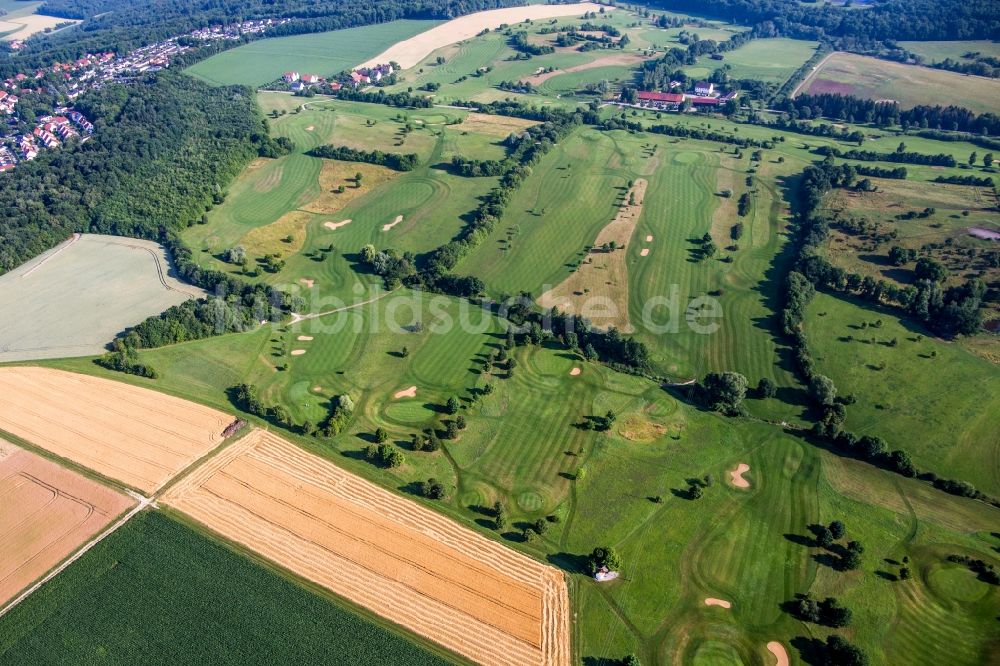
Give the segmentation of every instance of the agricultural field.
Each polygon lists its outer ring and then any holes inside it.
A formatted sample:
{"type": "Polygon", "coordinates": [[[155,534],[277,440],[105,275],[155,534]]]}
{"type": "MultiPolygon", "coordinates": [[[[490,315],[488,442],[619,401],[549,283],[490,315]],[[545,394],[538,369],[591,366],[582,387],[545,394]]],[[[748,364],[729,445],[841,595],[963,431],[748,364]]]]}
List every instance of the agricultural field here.
{"type": "Polygon", "coordinates": [[[0,277],[0,362],[98,354],[122,330],[185,300],[202,295],[202,291],[175,278],[161,246],[149,241],[84,233],[40,255],[0,277]]]}
{"type": "Polygon", "coordinates": [[[223,441],[223,432],[235,419],[227,414],[180,399],[168,397],[151,390],[85,375],[29,366],[5,366],[0,369],[0,431],[105,476],[146,492],[157,490],[179,472],[223,441]]]}
{"type": "Polygon", "coordinates": [[[0,663],[73,665],[103,662],[178,663],[211,663],[237,666],[280,663],[337,664],[350,663],[367,666],[402,663],[418,666],[443,666],[454,662],[429,645],[412,641],[298,580],[294,580],[239,553],[161,511],[142,512],[0,620],[0,663]],[[211,640],[191,640],[210,632],[211,640]]]}
{"type": "Polygon", "coordinates": [[[918,467],[966,480],[991,495],[1000,492],[1000,439],[993,416],[1000,407],[1000,379],[995,364],[958,344],[943,342],[910,321],[903,320],[891,312],[873,309],[858,303],[819,293],[810,305],[805,326],[817,364],[817,371],[832,378],[841,393],[854,395],[856,402],[847,406],[847,428],[858,434],[876,434],[891,442],[903,442],[918,467]]]}
{"type": "Polygon", "coordinates": [[[177,484],[162,498],[165,503],[188,514],[210,528],[326,588],[478,663],[559,665],[570,664],[568,601],[563,574],[456,525],[446,518],[366,482],[272,434],[257,430],[177,484]]]}
{"type": "Polygon", "coordinates": [[[0,562],[0,609],[23,590],[104,528],[134,503],[132,499],[30,452],[0,440],[0,497],[4,498],[0,511],[0,529],[4,539],[4,555],[0,562]]]}
{"type": "MultiPolygon", "coordinates": [[[[727,67],[729,76],[734,79],[754,79],[777,84],[783,83],[813,55],[818,43],[784,38],[754,39],[738,49],[725,53],[722,61],[713,60],[706,56],[701,57],[696,65],[685,69],[685,73],[694,78],[708,77],[716,68],[727,67]]],[[[699,31],[699,37],[706,38],[699,31]]],[[[698,32],[697,28],[690,31],[698,32]]]]}
{"type": "Polygon", "coordinates": [[[356,67],[363,61],[379,53],[387,47],[432,28],[441,22],[428,20],[398,20],[389,22],[326,32],[258,40],[233,49],[223,51],[188,68],[186,73],[214,85],[244,85],[256,87],[278,80],[286,70],[317,74],[325,77],[356,67]]]}
{"type": "Polygon", "coordinates": [[[941,105],[943,100],[961,100],[961,105],[979,114],[996,110],[996,101],[1000,96],[1000,80],[971,76],[913,65],[908,65],[856,54],[838,52],[831,55],[797,88],[797,92],[813,94],[830,93],[846,94],[874,100],[896,100],[903,109],[921,105],[941,105]]]}
{"type": "Polygon", "coordinates": [[[0,40],[6,41],[23,40],[33,35],[48,30],[52,30],[60,23],[77,24],[79,21],[36,13],[44,3],[19,0],[0,2],[0,8],[7,11],[0,18],[0,40]]]}

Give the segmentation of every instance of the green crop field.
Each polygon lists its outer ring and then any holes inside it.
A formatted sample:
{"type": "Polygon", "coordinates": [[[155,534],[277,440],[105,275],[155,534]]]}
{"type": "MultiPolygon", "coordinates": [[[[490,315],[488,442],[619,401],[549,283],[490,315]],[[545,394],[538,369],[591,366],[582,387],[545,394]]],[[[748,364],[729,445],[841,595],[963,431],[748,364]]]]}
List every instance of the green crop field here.
{"type": "Polygon", "coordinates": [[[396,634],[321,595],[237,553],[159,512],[141,513],[0,620],[0,664],[188,663],[241,664],[304,663],[315,664],[383,664],[445,665],[451,661],[396,634]]]}
{"type": "Polygon", "coordinates": [[[1000,96],[1000,81],[912,65],[903,64],[861,55],[838,52],[833,55],[802,84],[798,91],[814,94],[827,93],[847,94],[874,100],[888,99],[895,100],[905,109],[915,106],[941,104],[942,100],[961,101],[961,105],[979,114],[996,110],[996,101],[1000,96]]]}
{"type": "Polygon", "coordinates": [[[377,55],[392,45],[438,25],[441,21],[419,20],[400,20],[390,22],[327,32],[259,40],[239,47],[221,52],[188,68],[186,72],[211,84],[218,85],[238,84],[252,86],[259,86],[278,79],[286,71],[315,74],[326,77],[351,68],[377,55]]]}
{"type": "Polygon", "coordinates": [[[201,290],[179,281],[170,274],[163,248],[154,242],[90,234],[85,234],[77,240],[49,251],[0,277],[0,362],[98,354],[122,330],[169,307],[201,294],[201,290]]]}

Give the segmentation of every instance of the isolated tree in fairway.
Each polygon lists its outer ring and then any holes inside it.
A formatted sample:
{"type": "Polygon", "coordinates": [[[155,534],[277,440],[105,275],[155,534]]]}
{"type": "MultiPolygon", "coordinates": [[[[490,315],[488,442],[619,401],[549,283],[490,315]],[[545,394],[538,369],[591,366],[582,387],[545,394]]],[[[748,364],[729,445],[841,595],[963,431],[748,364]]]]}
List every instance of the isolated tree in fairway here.
{"type": "Polygon", "coordinates": [[[986,153],[983,158],[983,162],[984,166],[988,168],[993,165],[994,159],[993,153],[986,153]]]}
{"type": "Polygon", "coordinates": [[[844,537],[846,533],[846,528],[843,522],[838,520],[832,521],[829,526],[829,529],[833,539],[838,540],[844,537]]]}
{"type": "Polygon", "coordinates": [[[446,405],[446,412],[449,414],[455,414],[458,412],[460,405],[459,400],[454,395],[447,400],[446,405]]]}
{"type": "Polygon", "coordinates": [[[375,435],[376,442],[381,443],[386,442],[389,437],[388,432],[382,427],[378,427],[375,431],[374,435],[375,435]]]}
{"type": "Polygon", "coordinates": [[[588,571],[592,575],[598,572],[602,567],[606,567],[609,571],[620,571],[623,565],[622,559],[615,549],[611,547],[596,547],[588,557],[588,571]]]}
{"type": "Polygon", "coordinates": [[[836,386],[832,380],[826,376],[818,374],[814,375],[810,383],[810,393],[813,399],[818,405],[827,406],[834,404],[837,392],[836,386]]]}
{"type": "Polygon", "coordinates": [[[770,379],[765,377],[760,379],[757,388],[757,395],[761,398],[772,398],[776,396],[777,388],[774,382],[770,379]]]}
{"type": "Polygon", "coordinates": [[[970,155],[968,159],[968,164],[969,166],[973,166],[975,165],[977,161],[978,155],[976,151],[973,151],[970,155]]]}
{"type": "Polygon", "coordinates": [[[363,175],[361,172],[357,172],[354,177],[355,182],[357,187],[361,188],[360,187],[362,183],[363,179],[363,175]]]}
{"type": "Polygon", "coordinates": [[[864,550],[861,544],[856,541],[852,541],[847,544],[847,552],[842,556],[841,565],[844,570],[855,570],[859,568],[861,564],[861,556],[864,550]]]}
{"type": "Polygon", "coordinates": [[[919,280],[929,280],[933,282],[940,282],[944,280],[948,277],[948,269],[940,262],[932,258],[926,257],[922,257],[917,260],[914,270],[915,277],[919,280]]]}

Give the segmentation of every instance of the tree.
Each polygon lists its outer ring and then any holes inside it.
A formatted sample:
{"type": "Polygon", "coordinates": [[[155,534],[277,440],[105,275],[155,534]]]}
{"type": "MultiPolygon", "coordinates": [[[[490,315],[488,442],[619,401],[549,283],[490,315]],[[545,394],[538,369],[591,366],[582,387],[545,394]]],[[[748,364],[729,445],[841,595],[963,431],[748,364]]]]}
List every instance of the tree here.
{"type": "Polygon", "coordinates": [[[426,481],[418,483],[418,492],[423,496],[430,499],[442,499],[447,495],[443,484],[432,477],[426,481]]]}
{"type": "Polygon", "coordinates": [[[614,548],[610,547],[596,547],[588,557],[588,570],[592,576],[602,568],[606,568],[610,571],[620,571],[623,564],[620,556],[614,548]]]}
{"type": "Polygon", "coordinates": [[[944,281],[948,275],[948,270],[941,262],[929,257],[922,257],[917,260],[914,270],[915,277],[919,280],[929,280],[936,283],[944,281]]]}
{"type": "Polygon", "coordinates": [[[824,664],[831,666],[867,666],[869,662],[867,656],[858,648],[850,643],[838,634],[833,634],[827,637],[825,645],[823,649],[824,664]]]}
{"type": "Polygon", "coordinates": [[[401,348],[400,355],[402,358],[406,358],[409,356],[409,352],[408,347],[405,346],[401,348]]]}
{"type": "Polygon", "coordinates": [[[810,384],[810,394],[813,399],[818,405],[825,406],[833,405],[835,401],[837,390],[833,380],[823,375],[817,374],[812,377],[810,384]]]}
{"type": "Polygon", "coordinates": [[[703,496],[704,492],[702,486],[699,484],[694,484],[689,487],[687,492],[689,499],[695,500],[699,499],[703,496]]]}
{"type": "Polygon", "coordinates": [[[458,430],[463,430],[467,427],[467,423],[464,415],[458,415],[455,420],[455,423],[458,430]]]}
{"type": "Polygon", "coordinates": [[[898,576],[899,580],[907,580],[911,578],[911,572],[909,568],[905,567],[901,567],[898,576]]]}
{"type": "Polygon", "coordinates": [[[831,627],[838,628],[846,627],[851,623],[852,617],[852,611],[848,608],[841,606],[835,598],[829,597],[819,603],[819,610],[821,622],[826,625],[831,627]]]}
{"type": "Polygon", "coordinates": [[[458,398],[453,396],[447,400],[446,407],[446,412],[449,414],[455,414],[458,412],[460,404],[458,398]]]}
{"type": "Polygon", "coordinates": [[[498,531],[505,529],[507,523],[506,506],[499,500],[494,503],[493,511],[494,519],[494,529],[498,531]]]}
{"type": "Polygon", "coordinates": [[[360,172],[356,172],[354,178],[356,185],[356,187],[360,188],[363,178],[363,174],[360,172]]]}
{"type": "Polygon", "coordinates": [[[994,160],[993,153],[988,153],[984,155],[983,160],[984,167],[988,168],[992,167],[994,160]]]}
{"type": "Polygon", "coordinates": [[[374,435],[377,443],[383,443],[387,441],[389,437],[388,432],[382,427],[378,427],[375,431],[374,435]]]}
{"type": "MultiPolygon", "coordinates": [[[[634,654],[629,654],[624,657],[621,662],[621,666],[641,666],[641,663],[638,657],[634,654]]],[[[602,11],[604,9],[602,5],[602,11]]]]}
{"type": "Polygon", "coordinates": [[[459,429],[457,423],[453,420],[449,420],[446,425],[445,430],[445,438],[449,440],[453,440],[458,437],[459,429]]]}
{"type": "Polygon", "coordinates": [[[369,265],[373,264],[377,252],[375,248],[372,244],[368,244],[360,249],[360,258],[363,263],[369,265]]]}
{"type": "Polygon", "coordinates": [[[757,395],[761,398],[772,398],[776,396],[777,388],[774,382],[770,379],[765,377],[759,380],[757,388],[757,395]]]}
{"type": "Polygon", "coordinates": [[[861,555],[864,549],[858,541],[852,541],[847,544],[847,552],[842,556],[841,565],[844,570],[854,570],[860,567],[861,563],[861,555]]]}
{"type": "Polygon", "coordinates": [[[968,159],[968,164],[969,166],[973,166],[976,164],[978,156],[976,151],[973,151],[970,155],[968,159]]]}
{"type": "Polygon", "coordinates": [[[829,524],[829,529],[833,539],[838,540],[844,537],[846,533],[846,528],[843,522],[839,520],[835,520],[829,524]]]}
{"type": "Polygon", "coordinates": [[[702,382],[702,386],[705,402],[711,409],[728,414],[735,414],[740,412],[742,402],[745,397],[748,385],[746,377],[738,373],[732,372],[724,372],[722,373],[709,373],[702,382]]]}

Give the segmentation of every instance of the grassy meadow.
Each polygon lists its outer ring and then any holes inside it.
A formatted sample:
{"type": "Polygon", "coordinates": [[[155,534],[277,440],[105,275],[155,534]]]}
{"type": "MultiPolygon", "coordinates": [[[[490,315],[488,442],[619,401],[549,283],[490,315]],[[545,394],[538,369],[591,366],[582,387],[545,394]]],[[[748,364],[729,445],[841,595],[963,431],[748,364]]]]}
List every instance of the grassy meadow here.
{"type": "Polygon", "coordinates": [[[328,596],[253,561],[159,511],[142,512],[0,620],[0,664],[10,664],[189,663],[244,664],[302,663],[319,664],[376,664],[397,663],[434,666],[456,663],[432,647],[418,644],[339,604],[328,596]]]}
{"type": "Polygon", "coordinates": [[[694,66],[685,68],[685,73],[694,78],[707,77],[716,69],[728,66],[729,76],[734,79],[754,79],[779,84],[783,83],[806,61],[812,56],[818,44],[814,42],[784,38],[767,38],[753,40],[736,50],[725,53],[722,61],[713,60],[707,56],[702,56],[694,66]]]}
{"type": "Polygon", "coordinates": [[[996,111],[996,101],[1000,96],[1000,81],[913,65],[908,65],[861,55],[839,52],[833,55],[808,77],[799,90],[810,94],[839,93],[877,100],[887,99],[896,100],[903,109],[921,105],[936,105],[947,99],[951,104],[961,99],[961,105],[977,113],[996,111]]]}
{"type": "Polygon", "coordinates": [[[350,69],[383,51],[390,46],[438,25],[441,21],[421,20],[399,20],[390,22],[326,32],[258,40],[235,48],[223,51],[188,68],[186,73],[214,85],[246,85],[255,87],[277,80],[286,71],[315,74],[326,77],[350,69]]]}
{"type": "Polygon", "coordinates": [[[929,64],[943,61],[949,58],[960,62],[966,53],[977,52],[985,56],[1000,57],[1000,43],[988,40],[970,40],[966,41],[899,41],[899,47],[925,58],[925,62],[929,64]]]}

